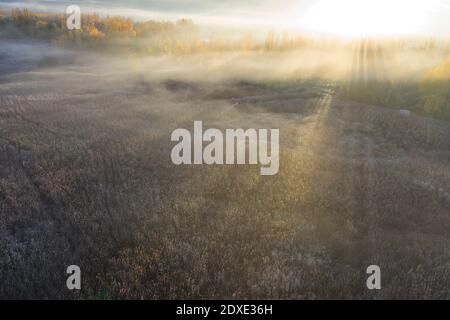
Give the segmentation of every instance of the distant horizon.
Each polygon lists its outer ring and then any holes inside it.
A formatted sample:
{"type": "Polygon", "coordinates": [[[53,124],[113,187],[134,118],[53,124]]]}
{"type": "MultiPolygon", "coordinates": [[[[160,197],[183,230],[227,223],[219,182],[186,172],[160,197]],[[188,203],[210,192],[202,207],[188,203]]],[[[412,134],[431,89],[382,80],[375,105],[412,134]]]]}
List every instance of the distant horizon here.
{"type": "Polygon", "coordinates": [[[335,36],[343,38],[366,36],[360,32],[368,31],[367,36],[396,37],[402,36],[411,37],[429,37],[446,38],[450,37],[450,5],[441,0],[424,1],[420,0],[405,2],[406,0],[387,1],[363,0],[344,0],[339,2],[328,0],[302,0],[298,1],[288,0],[275,1],[271,0],[255,1],[229,1],[225,4],[215,0],[206,1],[192,0],[144,1],[140,0],[128,1],[115,0],[111,1],[100,0],[56,1],[7,1],[0,2],[0,10],[6,10],[16,8],[27,8],[33,11],[50,13],[63,12],[68,5],[79,5],[84,13],[96,13],[100,15],[117,15],[127,17],[137,21],[150,20],[175,20],[184,18],[191,19],[197,24],[204,27],[209,27],[213,30],[232,31],[236,29],[263,33],[269,31],[288,31],[294,33],[323,36],[335,36]],[[383,16],[383,21],[380,25],[378,16],[383,16]],[[354,8],[355,13],[349,12],[349,8],[354,8]],[[357,13],[364,9],[364,16],[357,13]],[[363,26],[370,19],[371,25],[363,26]],[[402,12],[400,22],[399,17],[398,11],[402,12]],[[416,24],[410,26],[411,21],[416,24]]]}

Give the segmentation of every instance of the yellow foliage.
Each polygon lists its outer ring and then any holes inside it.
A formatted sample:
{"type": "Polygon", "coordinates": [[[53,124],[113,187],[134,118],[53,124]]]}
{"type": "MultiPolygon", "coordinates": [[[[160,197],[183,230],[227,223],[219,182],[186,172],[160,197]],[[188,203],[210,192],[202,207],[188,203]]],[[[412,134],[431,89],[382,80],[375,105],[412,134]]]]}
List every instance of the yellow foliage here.
{"type": "Polygon", "coordinates": [[[422,92],[427,93],[434,92],[432,93],[437,93],[441,91],[448,91],[450,84],[450,60],[449,60],[435,68],[426,72],[423,76],[420,82],[420,88],[422,92]]]}
{"type": "Polygon", "coordinates": [[[92,27],[88,27],[88,33],[91,38],[96,39],[100,39],[104,38],[105,34],[99,30],[94,26],[90,26],[92,27]]]}
{"type": "Polygon", "coordinates": [[[444,81],[446,80],[450,80],[450,59],[442,64],[435,68],[425,73],[424,78],[426,80],[431,80],[429,79],[436,80],[444,81]]]}
{"type": "Polygon", "coordinates": [[[117,33],[122,33],[132,35],[136,35],[136,33],[133,28],[134,28],[133,22],[129,19],[125,19],[120,17],[109,17],[104,20],[105,29],[112,32],[117,33]]]}
{"type": "Polygon", "coordinates": [[[450,60],[449,60],[435,68],[426,72],[423,76],[419,84],[419,89],[424,105],[424,109],[429,112],[450,116],[450,60]]]}
{"type": "Polygon", "coordinates": [[[245,35],[241,40],[241,45],[243,50],[246,51],[250,51],[252,50],[254,46],[254,42],[252,37],[249,35],[245,35]]]}
{"type": "Polygon", "coordinates": [[[83,16],[83,20],[85,24],[94,26],[99,24],[100,20],[100,19],[99,15],[95,14],[88,14],[83,16]]]}

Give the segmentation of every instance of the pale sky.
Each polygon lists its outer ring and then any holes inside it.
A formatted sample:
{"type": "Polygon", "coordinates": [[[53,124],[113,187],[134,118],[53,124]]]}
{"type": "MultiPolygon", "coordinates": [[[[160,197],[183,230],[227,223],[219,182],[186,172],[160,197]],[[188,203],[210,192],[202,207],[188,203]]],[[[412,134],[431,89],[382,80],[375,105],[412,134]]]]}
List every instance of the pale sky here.
{"type": "Polygon", "coordinates": [[[13,0],[0,0],[0,8],[25,7],[41,11],[63,11],[66,6],[75,4],[80,6],[83,11],[93,11],[103,14],[114,14],[131,17],[135,19],[169,19],[190,18],[199,24],[205,25],[259,28],[263,29],[276,28],[309,32],[315,32],[343,36],[357,36],[362,34],[387,35],[434,35],[446,37],[450,37],[450,0],[127,0],[27,0],[23,1],[13,0]]]}

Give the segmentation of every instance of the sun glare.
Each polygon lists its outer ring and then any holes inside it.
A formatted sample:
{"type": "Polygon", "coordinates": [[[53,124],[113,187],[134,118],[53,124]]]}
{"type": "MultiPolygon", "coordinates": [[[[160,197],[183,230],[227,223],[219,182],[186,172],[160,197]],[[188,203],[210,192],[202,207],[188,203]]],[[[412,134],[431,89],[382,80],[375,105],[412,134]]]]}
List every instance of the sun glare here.
{"type": "Polygon", "coordinates": [[[313,30],[349,37],[362,36],[379,36],[413,34],[421,31],[424,27],[427,21],[427,10],[433,7],[437,1],[431,0],[428,1],[422,0],[321,0],[318,4],[311,8],[306,17],[306,25],[313,30]]]}

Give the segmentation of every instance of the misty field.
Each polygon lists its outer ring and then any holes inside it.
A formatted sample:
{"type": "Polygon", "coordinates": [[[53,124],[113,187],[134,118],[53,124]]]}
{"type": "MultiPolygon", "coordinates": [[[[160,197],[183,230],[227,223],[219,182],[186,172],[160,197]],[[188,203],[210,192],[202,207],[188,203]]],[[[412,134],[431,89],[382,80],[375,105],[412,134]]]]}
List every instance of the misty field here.
{"type": "Polygon", "coordinates": [[[397,43],[381,49],[374,43],[342,45],[331,51],[322,46],[245,50],[212,50],[180,54],[171,52],[148,56],[137,54],[115,54],[50,46],[47,41],[1,39],[0,49],[0,298],[91,299],[325,299],[432,299],[450,299],[450,172],[449,49],[439,47],[397,50],[397,43]],[[194,120],[201,120],[207,128],[280,128],[280,170],[276,176],[260,176],[259,166],[177,166],[172,163],[170,133],[177,128],[192,129],[194,120]],[[66,267],[75,263],[82,269],[82,291],[66,289],[66,267]],[[379,264],[382,271],[382,290],[368,291],[366,267],[379,264]],[[410,116],[401,115],[400,109],[412,110],[410,116]]]}

